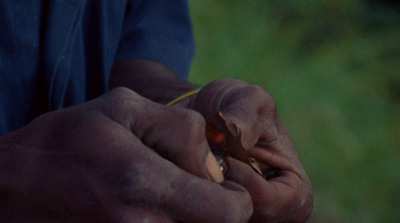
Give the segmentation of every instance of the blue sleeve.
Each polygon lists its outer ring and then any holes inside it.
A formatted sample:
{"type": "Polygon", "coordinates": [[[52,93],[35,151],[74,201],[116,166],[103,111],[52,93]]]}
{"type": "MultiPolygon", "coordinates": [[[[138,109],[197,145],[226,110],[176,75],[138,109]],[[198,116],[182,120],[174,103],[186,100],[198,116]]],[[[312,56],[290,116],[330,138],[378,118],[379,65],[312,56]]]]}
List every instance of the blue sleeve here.
{"type": "Polygon", "coordinates": [[[128,8],[126,13],[122,35],[116,59],[118,60],[127,59],[146,59],[161,63],[169,67],[182,79],[187,80],[191,62],[193,58],[195,49],[193,36],[187,0],[148,0],[138,1],[130,0],[128,8]]]}

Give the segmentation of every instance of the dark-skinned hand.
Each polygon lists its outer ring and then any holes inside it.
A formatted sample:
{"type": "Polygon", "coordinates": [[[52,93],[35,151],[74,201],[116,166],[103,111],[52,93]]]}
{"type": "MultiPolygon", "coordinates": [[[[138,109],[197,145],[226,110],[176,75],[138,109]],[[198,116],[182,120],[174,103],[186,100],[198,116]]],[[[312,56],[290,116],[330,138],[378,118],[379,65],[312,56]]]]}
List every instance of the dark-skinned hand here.
{"type": "Polygon", "coordinates": [[[254,209],[250,222],[306,222],[311,213],[313,204],[312,189],[309,179],[301,164],[298,154],[290,138],[279,120],[274,100],[263,88],[233,79],[220,79],[205,86],[196,95],[180,101],[174,105],[196,110],[203,115],[207,123],[208,137],[212,146],[223,147],[227,156],[225,160],[229,168],[226,178],[226,182],[232,181],[245,187],[251,195],[254,209]],[[249,164],[249,158],[254,158],[264,176],[259,175],[249,164]]]}
{"type": "MultiPolygon", "coordinates": [[[[291,213],[296,211],[293,204],[287,204],[288,200],[297,202],[308,182],[289,141],[282,133],[279,126],[277,146],[273,148],[256,146],[254,142],[258,136],[249,135],[249,147],[260,161],[275,164],[283,169],[281,176],[276,178],[273,182],[265,181],[251,171],[247,166],[233,160],[229,163],[232,170],[228,181],[219,184],[223,179],[214,157],[210,155],[209,148],[205,135],[205,120],[197,112],[176,107],[169,107],[152,102],[125,88],[118,88],[101,97],[86,103],[40,116],[25,127],[6,135],[0,137],[0,222],[178,222],[211,222],[220,223],[247,222],[253,211],[249,190],[257,208],[256,217],[267,215],[284,207],[293,207],[291,213]],[[275,209],[267,208],[272,204],[278,204],[275,209]],[[277,198],[285,198],[279,202],[277,198]],[[289,156],[284,158],[280,154],[289,156]]],[[[227,113],[231,119],[235,118],[234,113],[227,113]]],[[[257,134],[264,134],[262,130],[256,129],[257,134]]],[[[200,106],[201,94],[196,108],[200,106]]],[[[238,121],[247,121],[238,117],[238,121]]]]}

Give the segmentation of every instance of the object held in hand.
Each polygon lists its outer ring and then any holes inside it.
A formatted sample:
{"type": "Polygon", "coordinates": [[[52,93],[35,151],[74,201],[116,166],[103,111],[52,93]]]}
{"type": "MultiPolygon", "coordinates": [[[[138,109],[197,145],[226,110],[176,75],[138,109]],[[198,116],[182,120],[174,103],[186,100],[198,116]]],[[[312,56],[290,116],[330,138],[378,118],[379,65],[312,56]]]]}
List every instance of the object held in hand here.
{"type": "MultiPolygon", "coordinates": [[[[210,145],[211,151],[215,156],[225,177],[229,168],[224,159],[226,156],[230,156],[248,164],[261,176],[265,179],[266,177],[261,170],[259,163],[253,158],[248,155],[246,151],[243,147],[241,141],[239,140],[241,136],[241,131],[239,127],[234,123],[225,118],[221,111],[218,115],[218,119],[221,121],[221,125],[224,126],[223,130],[218,130],[211,125],[207,125],[206,134],[208,140],[210,145]],[[226,131],[230,133],[230,137],[228,137],[222,132],[226,131]]],[[[166,105],[170,106],[183,99],[187,98],[196,94],[201,90],[201,86],[180,96],[174,99],[166,105]]]]}
{"type": "Polygon", "coordinates": [[[265,179],[266,177],[261,170],[260,165],[255,158],[249,156],[246,150],[244,149],[240,139],[241,139],[241,132],[240,128],[236,124],[225,118],[222,112],[218,113],[218,118],[221,122],[220,129],[212,125],[208,124],[206,130],[206,134],[208,141],[210,145],[211,151],[217,159],[225,176],[228,171],[228,167],[224,160],[228,156],[232,157],[250,165],[252,169],[265,179]],[[225,134],[224,132],[229,132],[229,134],[225,134]]]}
{"type": "Polygon", "coordinates": [[[224,157],[217,152],[216,151],[216,150],[211,148],[212,153],[213,153],[217,160],[220,167],[221,171],[222,172],[225,177],[228,171],[228,167],[224,159],[224,157]]]}

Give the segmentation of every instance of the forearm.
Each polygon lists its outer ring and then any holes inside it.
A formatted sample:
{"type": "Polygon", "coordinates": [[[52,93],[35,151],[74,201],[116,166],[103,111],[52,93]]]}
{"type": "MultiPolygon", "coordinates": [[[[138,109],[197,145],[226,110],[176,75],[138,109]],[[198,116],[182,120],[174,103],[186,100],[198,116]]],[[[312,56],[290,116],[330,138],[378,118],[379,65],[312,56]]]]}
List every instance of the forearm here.
{"type": "Polygon", "coordinates": [[[143,96],[156,102],[165,104],[182,94],[197,87],[197,86],[181,80],[172,70],[162,64],[147,60],[134,59],[130,60],[115,61],[110,77],[109,84],[110,88],[120,87],[121,86],[129,88],[143,96]]]}

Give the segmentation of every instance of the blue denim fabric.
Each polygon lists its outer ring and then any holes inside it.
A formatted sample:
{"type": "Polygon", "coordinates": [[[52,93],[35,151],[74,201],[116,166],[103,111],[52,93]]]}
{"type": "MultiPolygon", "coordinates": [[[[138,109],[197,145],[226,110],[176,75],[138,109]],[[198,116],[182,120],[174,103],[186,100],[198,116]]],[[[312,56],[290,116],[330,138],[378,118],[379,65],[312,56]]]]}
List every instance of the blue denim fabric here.
{"type": "Polygon", "coordinates": [[[114,61],[123,59],[136,58],[147,59],[162,63],[176,72],[182,79],[186,80],[188,75],[190,63],[194,53],[194,43],[186,0],[67,0],[33,1],[0,0],[0,135],[22,127],[38,115],[50,111],[81,103],[107,92],[109,75],[114,61]]]}

